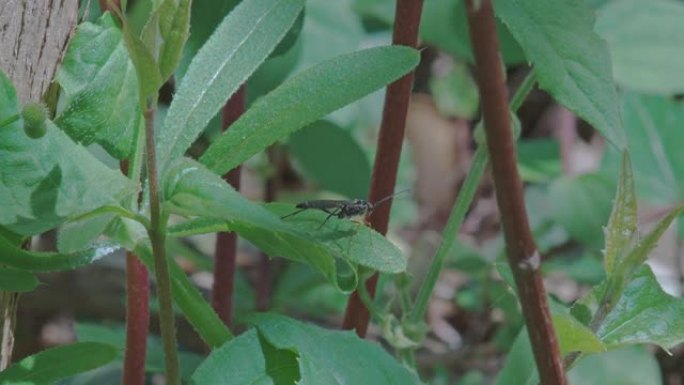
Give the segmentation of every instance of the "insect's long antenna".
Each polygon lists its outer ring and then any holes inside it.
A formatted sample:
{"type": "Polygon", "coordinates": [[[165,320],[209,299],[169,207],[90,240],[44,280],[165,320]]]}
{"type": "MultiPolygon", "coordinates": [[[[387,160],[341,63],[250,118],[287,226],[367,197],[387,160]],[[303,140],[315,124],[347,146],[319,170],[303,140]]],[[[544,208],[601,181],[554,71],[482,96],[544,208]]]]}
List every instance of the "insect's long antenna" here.
{"type": "Polygon", "coordinates": [[[372,203],[372,204],[374,208],[378,206],[380,204],[402,193],[410,191],[410,189],[404,189],[383,198],[376,202],[372,203]]]}
{"type": "Polygon", "coordinates": [[[306,210],[308,208],[303,208],[296,211],[281,217],[280,219],[283,219],[288,217],[293,216],[302,212],[306,210]]]}

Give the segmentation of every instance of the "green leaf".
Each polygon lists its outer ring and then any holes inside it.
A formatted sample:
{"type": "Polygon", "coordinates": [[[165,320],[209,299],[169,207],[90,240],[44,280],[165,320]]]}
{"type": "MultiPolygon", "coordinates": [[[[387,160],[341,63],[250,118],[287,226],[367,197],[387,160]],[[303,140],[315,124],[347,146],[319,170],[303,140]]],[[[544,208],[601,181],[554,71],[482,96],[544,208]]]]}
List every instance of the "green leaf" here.
{"type": "Polygon", "coordinates": [[[181,58],[184,45],[188,37],[190,16],[191,0],[163,0],[156,8],[143,29],[142,36],[148,48],[153,52],[159,67],[161,78],[164,81],[172,75],[181,58]]]}
{"type": "Polygon", "coordinates": [[[661,373],[657,360],[652,353],[642,347],[632,347],[630,348],[617,350],[605,353],[587,356],[579,359],[577,363],[567,374],[569,385],[659,385],[663,384],[661,373]]]}
{"type": "Polygon", "coordinates": [[[613,68],[616,81],[625,87],[649,93],[675,94],[684,92],[684,75],[680,69],[684,67],[684,54],[680,49],[684,44],[684,24],[680,23],[684,16],[684,4],[678,1],[668,0],[643,1],[639,0],[610,1],[598,10],[596,30],[608,43],[613,61],[613,68]]]}
{"type": "Polygon", "coordinates": [[[400,46],[392,46],[367,49],[338,57],[322,63],[292,78],[258,101],[216,141],[207,150],[201,158],[201,162],[217,173],[223,174],[248,159],[253,155],[296,130],[348,104],[397,79],[411,70],[419,63],[419,53],[411,48],[400,46]]]}
{"type": "Polygon", "coordinates": [[[0,291],[19,292],[26,292],[31,291],[38,286],[39,282],[35,275],[27,271],[9,268],[0,267],[0,291]]]}
{"type": "Polygon", "coordinates": [[[0,134],[0,174],[5,182],[0,187],[0,199],[4,202],[3,209],[0,213],[0,224],[17,234],[30,235],[40,233],[55,227],[66,220],[105,205],[116,205],[123,199],[133,194],[137,189],[134,183],[126,178],[117,170],[111,169],[101,163],[84,148],[74,143],[52,123],[48,121],[48,134],[39,140],[28,139],[21,131],[3,130],[0,134]]]}
{"type": "Polygon", "coordinates": [[[637,208],[633,176],[631,165],[628,152],[624,151],[623,155],[622,164],[615,198],[612,211],[605,233],[604,266],[609,277],[613,274],[617,266],[622,265],[626,256],[627,252],[633,244],[637,229],[637,208]]]}
{"type": "Polygon", "coordinates": [[[220,178],[189,159],[180,159],[170,168],[169,175],[176,176],[165,181],[164,185],[165,207],[172,212],[187,216],[201,216],[221,219],[228,222],[229,228],[256,245],[269,255],[286,257],[293,260],[309,264],[319,271],[331,282],[344,291],[354,290],[356,283],[355,265],[359,264],[380,271],[394,273],[405,270],[406,262],[400,251],[382,236],[366,227],[345,220],[331,219],[328,226],[319,228],[325,216],[323,212],[313,213],[303,213],[286,222],[278,218],[293,210],[284,205],[269,206],[278,216],[244,198],[220,178]]]}
{"type": "Polygon", "coordinates": [[[108,213],[110,214],[99,215],[79,220],[68,222],[59,229],[57,243],[57,248],[60,252],[69,253],[84,249],[88,245],[95,241],[99,236],[103,234],[108,225],[114,220],[116,214],[108,213]]]}
{"type": "Polygon", "coordinates": [[[297,362],[301,380],[297,383],[302,385],[315,384],[390,384],[394,385],[407,384],[422,384],[417,376],[395,360],[377,344],[359,338],[352,332],[329,331],[276,314],[263,313],[254,315],[250,320],[258,330],[261,336],[278,350],[287,350],[297,355],[297,362]]]}
{"type": "Polygon", "coordinates": [[[643,95],[632,93],[623,93],[622,99],[626,130],[628,138],[630,153],[633,163],[635,183],[639,197],[657,205],[677,205],[684,199],[684,152],[682,152],[680,143],[684,142],[684,132],[681,128],[681,123],[684,119],[684,104],[680,101],[664,97],[643,95]]]}
{"type": "Polygon", "coordinates": [[[609,219],[614,188],[613,182],[606,176],[599,174],[585,174],[580,176],[563,177],[554,181],[549,190],[549,206],[553,220],[563,226],[573,238],[597,250],[603,246],[603,236],[602,229],[609,219]]]}
{"type": "Polygon", "coordinates": [[[185,237],[202,234],[218,232],[226,232],[230,230],[228,223],[224,220],[213,218],[198,217],[167,227],[167,237],[185,237]]]}
{"type": "MultiPolygon", "coordinates": [[[[84,148],[74,143],[51,122],[47,122],[48,133],[40,139],[30,139],[24,134],[19,120],[0,129],[0,181],[0,200],[3,206],[0,212],[0,224],[16,234],[27,235],[37,234],[55,227],[70,217],[86,212],[107,204],[116,204],[121,199],[135,192],[135,186],[119,172],[108,168],[98,161],[84,148]]],[[[19,113],[15,91],[9,80],[4,74],[0,73],[0,122],[19,113]]]]}
{"type": "Polygon", "coordinates": [[[619,300],[610,313],[606,317],[596,333],[609,348],[631,344],[654,343],[665,349],[669,349],[684,341],[684,300],[666,294],[660,286],[648,265],[643,265],[637,271],[625,287],[619,300]]]}
{"type": "Polygon", "coordinates": [[[65,270],[72,269],[89,264],[116,251],[119,247],[109,244],[96,244],[87,249],[71,253],[41,252],[32,252],[15,245],[5,238],[0,236],[0,264],[18,269],[37,272],[65,270]]]}
{"type": "Polygon", "coordinates": [[[605,347],[599,338],[586,326],[574,317],[561,305],[556,304],[552,302],[552,319],[555,330],[559,340],[561,354],[564,355],[573,352],[593,353],[605,351],[605,347]]]}
{"type": "Polygon", "coordinates": [[[268,56],[291,27],[304,6],[304,0],[248,0],[241,3],[226,17],[192,61],[175,96],[158,137],[157,152],[161,171],[165,170],[172,160],[181,156],[226,101],[247,79],[268,56]]]}
{"type": "Polygon", "coordinates": [[[176,80],[177,82],[184,77],[189,64],[201,47],[202,47],[224,18],[241,0],[213,0],[210,6],[206,6],[204,2],[198,1],[193,1],[191,5],[191,14],[189,35],[184,48],[182,58],[176,71],[176,80]]]}
{"type": "Polygon", "coordinates": [[[314,123],[294,133],[289,140],[289,149],[305,173],[310,176],[325,189],[349,197],[366,197],[369,188],[371,168],[370,163],[364,151],[349,132],[328,121],[322,120],[314,123]]]}
{"type": "Polygon", "coordinates": [[[620,149],[626,147],[626,139],[622,124],[616,90],[613,82],[610,58],[607,45],[593,30],[594,18],[592,10],[582,1],[551,0],[495,0],[496,14],[509,28],[513,35],[522,47],[529,61],[534,65],[540,87],[548,92],[559,102],[594,126],[607,139],[620,149]]]}
{"type": "Polygon", "coordinates": [[[152,98],[156,100],[158,90],[163,85],[163,79],[158,64],[149,49],[135,33],[125,20],[123,22],[123,37],[130,57],[134,65],[138,77],[139,99],[141,108],[147,108],[148,98],[152,98]]]}
{"type": "Polygon", "coordinates": [[[255,329],[251,329],[215,350],[214,350],[196,370],[192,377],[195,384],[212,384],[235,385],[249,384],[258,385],[272,385],[276,383],[266,370],[266,360],[260,344],[259,337],[255,329]]]}
{"type": "Polygon", "coordinates": [[[85,145],[95,142],[103,146],[109,154],[118,159],[128,159],[133,152],[141,119],[140,106],[138,98],[138,83],[135,69],[124,44],[120,30],[111,16],[107,14],[99,20],[98,24],[84,23],[78,26],[55,79],[60,83],[65,101],[65,106],[54,122],[73,139],[85,145]]]}
{"type": "Polygon", "coordinates": [[[495,382],[496,385],[535,385],[539,383],[535,360],[534,359],[527,329],[523,328],[517,336],[506,357],[504,366],[499,373],[495,382]]]}
{"type": "Polygon", "coordinates": [[[110,362],[116,358],[118,353],[117,349],[109,345],[91,342],[83,342],[51,348],[23,359],[15,363],[0,373],[0,382],[4,385],[23,385],[30,384],[35,385],[44,384],[48,385],[53,384],[58,380],[102,366],[110,362]]]}

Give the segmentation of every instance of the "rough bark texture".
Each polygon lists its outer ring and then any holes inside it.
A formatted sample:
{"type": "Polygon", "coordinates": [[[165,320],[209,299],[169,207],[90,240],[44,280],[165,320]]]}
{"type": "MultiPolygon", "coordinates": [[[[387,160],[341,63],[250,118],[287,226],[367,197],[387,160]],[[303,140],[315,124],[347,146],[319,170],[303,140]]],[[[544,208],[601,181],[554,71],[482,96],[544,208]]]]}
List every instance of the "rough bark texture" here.
{"type": "Polygon", "coordinates": [[[39,101],[49,85],[60,62],[68,40],[77,22],[78,8],[79,2],[74,0],[43,0],[37,1],[15,0],[3,0],[0,9],[0,65],[0,69],[6,73],[16,87],[19,100],[23,103],[30,101],[39,101]]]}

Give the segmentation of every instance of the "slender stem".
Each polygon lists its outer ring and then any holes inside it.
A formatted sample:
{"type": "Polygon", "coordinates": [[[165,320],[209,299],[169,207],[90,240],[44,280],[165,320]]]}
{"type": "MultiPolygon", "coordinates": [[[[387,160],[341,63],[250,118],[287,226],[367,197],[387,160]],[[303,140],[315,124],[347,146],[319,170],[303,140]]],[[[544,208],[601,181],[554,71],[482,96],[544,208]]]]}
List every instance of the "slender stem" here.
{"type": "MultiPolygon", "coordinates": [[[[424,318],[429,301],[444,264],[445,257],[449,254],[462,224],[468,209],[472,203],[476,192],[489,160],[487,152],[484,148],[478,148],[475,153],[469,171],[450,214],[446,225],[444,229],[441,242],[417,296],[416,303],[410,315],[410,321],[417,322],[424,318]]],[[[510,110],[515,111],[520,107],[535,85],[536,77],[532,69],[527,75],[523,82],[517,89],[511,100],[510,110]]]]}
{"type": "MultiPolygon", "coordinates": [[[[145,367],[147,348],[147,340],[149,328],[149,274],[147,269],[134,253],[126,252],[126,340],[122,378],[122,385],[143,385],[145,381],[145,367]]],[[[119,163],[121,171],[132,180],[138,180],[139,172],[130,173],[130,162],[125,160],[119,163]]],[[[139,209],[143,193],[139,193],[136,201],[130,203],[139,209]]],[[[149,222],[145,217],[145,228],[149,227],[149,222]]]]}
{"type": "Polygon", "coordinates": [[[1,121],[0,122],[0,129],[4,128],[4,127],[9,125],[19,120],[20,119],[20,115],[19,114],[15,114],[15,115],[9,117],[1,121]]]}
{"type": "Polygon", "coordinates": [[[444,264],[444,260],[451,250],[458,233],[459,229],[472,202],[476,191],[487,164],[488,156],[484,148],[478,148],[475,153],[472,165],[455,202],[443,232],[442,240],[429,269],[429,270],[417,296],[416,303],[410,316],[410,321],[417,322],[422,320],[425,315],[430,298],[444,264]]]}
{"type": "MultiPolygon", "coordinates": [[[[216,239],[214,264],[214,277],[212,289],[212,303],[213,307],[225,325],[229,327],[232,325],[233,311],[234,283],[236,271],[237,234],[233,232],[219,232],[216,239]]],[[[222,129],[225,130],[242,115],[245,109],[246,100],[244,84],[229,100],[224,106],[222,112],[222,129]]],[[[241,165],[222,176],[224,180],[236,190],[240,190],[241,165]]]]}
{"type": "Polygon", "coordinates": [[[478,76],[487,145],[491,162],[497,201],[500,213],[509,264],[513,273],[523,314],[527,327],[541,383],[547,385],[565,385],[567,381],[564,372],[557,339],[552,325],[549,308],[540,270],[541,258],[532,237],[524,204],[522,183],[518,172],[503,69],[500,59],[500,54],[493,9],[491,0],[466,0],[466,6],[468,23],[478,76]]]}
{"type": "Polygon", "coordinates": [[[149,104],[145,114],[146,159],[149,188],[150,222],[151,226],[148,231],[153,253],[157,291],[157,296],[159,300],[159,310],[160,326],[165,357],[166,375],[166,383],[170,385],[180,385],[180,376],[178,356],[176,345],[176,332],[170,284],[169,270],[165,247],[166,227],[167,216],[161,211],[161,193],[159,185],[156,157],[154,126],[154,109],[149,104]]]}
{"type": "MultiPolygon", "coordinates": [[[[377,150],[371,182],[369,201],[375,202],[393,193],[395,186],[399,161],[404,135],[406,118],[413,80],[413,71],[388,86],[385,98],[382,121],[377,146],[377,150]]],[[[395,22],[393,34],[393,44],[413,47],[417,47],[418,39],[418,29],[422,11],[423,0],[397,0],[396,5],[395,22]]],[[[363,304],[359,297],[358,292],[354,292],[348,302],[342,329],[354,329],[360,337],[365,336],[370,318],[370,314],[363,304]]],[[[392,199],[386,204],[381,205],[369,216],[371,227],[382,234],[387,232],[392,199]]],[[[370,296],[374,296],[378,278],[377,273],[366,282],[370,296]]]]}

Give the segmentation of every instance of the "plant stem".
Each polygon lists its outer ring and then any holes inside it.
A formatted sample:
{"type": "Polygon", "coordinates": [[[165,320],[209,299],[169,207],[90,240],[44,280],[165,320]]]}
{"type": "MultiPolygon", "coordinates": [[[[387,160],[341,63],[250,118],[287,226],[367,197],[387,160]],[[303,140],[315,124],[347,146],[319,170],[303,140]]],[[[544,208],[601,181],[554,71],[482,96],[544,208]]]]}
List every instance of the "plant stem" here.
{"type": "Polygon", "coordinates": [[[506,95],[506,89],[495,25],[494,13],[491,0],[466,0],[466,6],[468,23],[476,64],[488,150],[491,161],[498,207],[500,211],[508,259],[515,281],[538,370],[541,383],[547,385],[563,385],[567,383],[563,369],[558,343],[551,320],[549,308],[540,270],[541,258],[532,237],[524,204],[522,183],[518,173],[515,152],[515,147],[506,95]]]}
{"type": "MultiPolygon", "coordinates": [[[[122,385],[143,385],[145,381],[145,368],[147,345],[147,340],[149,328],[149,274],[147,269],[134,253],[126,252],[126,340],[122,378],[122,385]]],[[[126,160],[119,163],[122,173],[133,180],[138,180],[139,172],[130,173],[130,162],[126,160]]],[[[130,202],[138,208],[142,199],[142,194],[138,194],[137,202],[130,202]]]]}
{"type": "MultiPolygon", "coordinates": [[[[484,148],[480,147],[475,152],[469,171],[450,214],[442,235],[442,240],[420,289],[413,309],[410,315],[411,322],[418,322],[424,318],[429,301],[444,264],[444,260],[449,253],[457,236],[468,209],[472,203],[473,199],[489,160],[487,152],[484,148]]],[[[531,91],[536,81],[536,77],[532,69],[528,74],[511,99],[510,109],[515,112],[522,104],[531,91]]]]}
{"type": "Polygon", "coordinates": [[[476,191],[487,164],[488,158],[486,150],[480,147],[476,150],[472,164],[448,219],[447,223],[443,231],[442,240],[433,260],[429,270],[417,296],[416,302],[410,316],[411,322],[418,322],[424,318],[430,298],[444,264],[444,260],[451,250],[458,233],[459,229],[472,202],[476,191]]]}
{"type": "Polygon", "coordinates": [[[154,124],[154,110],[150,103],[145,112],[146,159],[149,189],[150,220],[151,226],[148,231],[153,253],[157,291],[160,309],[159,310],[160,326],[164,351],[166,372],[166,385],[180,385],[180,377],[178,356],[177,352],[175,323],[170,284],[169,270],[165,247],[166,229],[167,216],[162,213],[161,206],[161,193],[159,185],[159,178],[157,169],[154,124]]]}
{"type": "MultiPolygon", "coordinates": [[[[369,195],[369,201],[374,202],[392,194],[395,187],[399,160],[404,136],[406,118],[413,80],[413,70],[411,72],[388,86],[385,98],[383,113],[369,195]]],[[[422,10],[423,0],[397,0],[396,5],[395,22],[393,34],[393,44],[417,48],[418,29],[422,10]]],[[[342,329],[354,329],[361,338],[365,336],[370,318],[370,314],[363,304],[359,297],[358,292],[354,292],[348,302],[342,329]]],[[[391,198],[388,203],[378,207],[368,218],[372,228],[382,234],[386,234],[388,227],[389,215],[392,203],[391,198]]],[[[366,283],[370,296],[374,296],[378,278],[376,273],[366,283]]]]}
{"type": "MultiPolygon", "coordinates": [[[[231,327],[233,314],[234,281],[236,270],[237,233],[232,232],[218,232],[215,247],[214,277],[212,289],[212,306],[226,326],[231,327]]],[[[224,106],[222,112],[222,129],[225,130],[242,115],[245,109],[245,85],[243,85],[229,100],[224,106]]],[[[241,165],[223,175],[224,180],[236,190],[240,188],[241,165]]]]}

